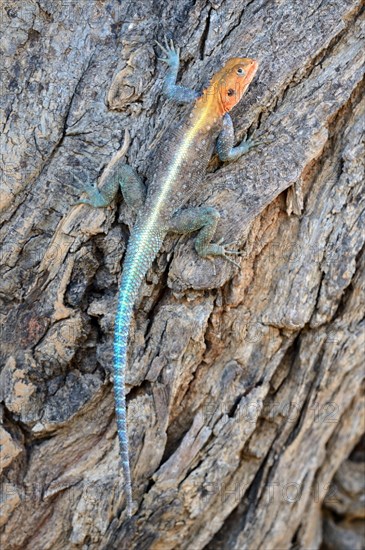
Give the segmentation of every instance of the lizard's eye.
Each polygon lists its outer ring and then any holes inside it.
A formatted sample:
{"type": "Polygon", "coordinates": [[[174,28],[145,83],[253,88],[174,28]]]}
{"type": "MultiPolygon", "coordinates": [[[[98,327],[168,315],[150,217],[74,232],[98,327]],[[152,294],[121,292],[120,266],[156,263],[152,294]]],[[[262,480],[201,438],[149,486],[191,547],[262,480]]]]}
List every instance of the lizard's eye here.
{"type": "Polygon", "coordinates": [[[228,88],[227,95],[231,97],[231,96],[235,95],[235,90],[231,88],[229,90],[228,88]]]}
{"type": "Polygon", "coordinates": [[[237,70],[237,74],[240,75],[245,75],[245,72],[243,68],[241,67],[240,66],[237,70]]]}

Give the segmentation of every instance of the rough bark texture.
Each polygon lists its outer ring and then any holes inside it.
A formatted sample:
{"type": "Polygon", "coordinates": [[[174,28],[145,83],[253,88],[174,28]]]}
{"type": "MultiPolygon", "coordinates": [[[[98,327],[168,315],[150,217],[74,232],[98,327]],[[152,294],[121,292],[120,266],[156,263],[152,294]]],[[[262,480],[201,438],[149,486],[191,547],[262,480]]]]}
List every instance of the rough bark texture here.
{"type": "Polygon", "coordinates": [[[363,32],[360,0],[192,1],[13,1],[3,0],[1,7],[4,54],[2,68],[2,252],[1,283],[3,336],[1,381],[2,401],[2,549],[232,549],[361,549],[364,513],[361,506],[363,407],[362,332],[364,269],[361,217],[363,206],[363,32]],[[132,134],[127,160],[144,176],[154,144],[181,110],[160,96],[165,66],[155,58],[154,41],[167,33],[182,48],[181,82],[191,87],[203,84],[227,57],[247,54],[261,61],[257,77],[233,115],[238,141],[248,132],[266,133],[269,143],[227,166],[213,157],[204,185],[197,190],[191,204],[215,205],[222,217],[217,236],[228,242],[237,240],[244,254],[240,273],[223,260],[198,260],[190,237],[168,237],[143,286],[130,341],[128,416],[134,496],[140,508],[130,521],[125,518],[112,389],[112,331],[119,276],[133,216],[120,201],[106,211],[73,205],[85,181],[95,181],[122,141],[126,127],[132,134]]]}

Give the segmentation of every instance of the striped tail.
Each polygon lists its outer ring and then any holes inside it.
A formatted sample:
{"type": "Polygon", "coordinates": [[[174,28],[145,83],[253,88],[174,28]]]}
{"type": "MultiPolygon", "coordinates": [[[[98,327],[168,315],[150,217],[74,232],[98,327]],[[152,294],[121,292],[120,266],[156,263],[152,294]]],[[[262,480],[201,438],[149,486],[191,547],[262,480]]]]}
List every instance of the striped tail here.
{"type": "Polygon", "coordinates": [[[128,516],[131,517],[132,513],[132,494],[131,479],[129,459],[129,446],[127,429],[126,414],[125,377],[125,372],[127,361],[127,351],[128,337],[133,308],[133,303],[131,300],[128,305],[123,299],[125,296],[121,285],[119,297],[117,313],[115,321],[114,344],[114,387],[115,405],[121,464],[123,469],[124,487],[126,497],[127,511],[128,516]]]}
{"type": "Polygon", "coordinates": [[[128,338],[135,300],[138,294],[139,288],[163,241],[164,236],[160,231],[156,231],[155,228],[141,229],[135,226],[129,241],[125,259],[120,287],[114,333],[114,388],[118,436],[119,440],[120,455],[124,479],[124,484],[128,516],[132,517],[132,489],[129,456],[129,448],[126,417],[125,374],[127,362],[127,352],[128,338]]]}

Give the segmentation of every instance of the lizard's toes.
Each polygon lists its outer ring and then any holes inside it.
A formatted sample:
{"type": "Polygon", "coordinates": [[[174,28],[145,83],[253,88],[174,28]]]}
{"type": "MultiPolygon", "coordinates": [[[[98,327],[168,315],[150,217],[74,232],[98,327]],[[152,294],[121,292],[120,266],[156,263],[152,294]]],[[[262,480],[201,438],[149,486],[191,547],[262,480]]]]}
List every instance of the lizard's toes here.
{"type": "MultiPolygon", "coordinates": [[[[226,260],[232,264],[240,270],[241,270],[241,265],[236,262],[233,259],[229,258],[225,253],[223,256],[225,259],[226,260]]],[[[226,251],[227,253],[231,253],[230,251],[226,251]]]]}
{"type": "Polygon", "coordinates": [[[155,39],[155,43],[161,48],[161,50],[167,54],[168,54],[168,51],[161,43],[156,40],[155,39]]]}

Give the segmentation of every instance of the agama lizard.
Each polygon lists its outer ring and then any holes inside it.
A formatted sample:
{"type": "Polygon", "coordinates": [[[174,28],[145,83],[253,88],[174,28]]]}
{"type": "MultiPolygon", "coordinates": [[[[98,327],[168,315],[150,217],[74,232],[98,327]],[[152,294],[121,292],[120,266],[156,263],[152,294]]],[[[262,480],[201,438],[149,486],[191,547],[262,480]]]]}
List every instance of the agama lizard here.
{"type": "Polygon", "coordinates": [[[221,215],[212,207],[183,208],[202,178],[215,146],[221,161],[236,160],[258,142],[247,140],[233,148],[234,134],[232,121],[228,113],[240,100],[259,67],[256,60],[245,58],[231,58],[212,79],[202,94],[176,84],[179,67],[179,49],[165,39],[165,46],[158,44],[167,57],[161,59],[169,65],[164,84],[164,92],[168,97],[181,103],[192,103],[192,109],[184,122],[166,131],[150,167],[150,182],[146,191],[144,184],[132,168],[118,161],[112,162],[103,188],[99,190],[96,184],[85,188],[88,198],[78,201],[96,207],[106,207],[113,201],[119,186],[127,204],[138,212],[135,224],[130,236],[125,257],[119,293],[114,336],[114,386],[117,423],[128,516],[132,516],[132,492],[126,419],[125,376],[128,336],[134,306],[140,285],[157,254],[168,232],[183,233],[199,232],[195,240],[195,250],[202,258],[222,256],[229,260],[227,254],[238,252],[224,248],[223,244],[211,242],[221,215]]]}

